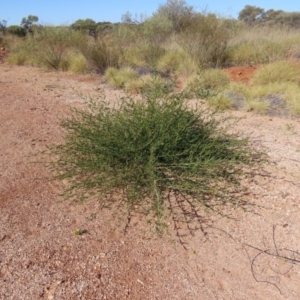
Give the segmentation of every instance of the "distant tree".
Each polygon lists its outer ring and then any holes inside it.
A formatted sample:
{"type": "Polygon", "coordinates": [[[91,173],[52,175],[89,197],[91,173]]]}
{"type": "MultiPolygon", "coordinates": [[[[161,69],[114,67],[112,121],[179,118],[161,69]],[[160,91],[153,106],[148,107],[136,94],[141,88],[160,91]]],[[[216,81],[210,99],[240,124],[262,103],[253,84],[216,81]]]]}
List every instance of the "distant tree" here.
{"type": "Polygon", "coordinates": [[[27,18],[25,17],[22,19],[21,24],[21,25],[26,31],[27,32],[33,33],[32,28],[32,27],[34,24],[34,23],[38,22],[39,18],[37,16],[33,15],[29,15],[27,18]]]}
{"type": "Polygon", "coordinates": [[[282,10],[277,10],[271,9],[266,11],[262,8],[250,5],[246,5],[243,10],[239,14],[238,19],[245,22],[246,24],[251,25],[259,24],[262,25],[283,25],[295,28],[300,28],[300,12],[286,12],[282,10]]]}
{"type": "Polygon", "coordinates": [[[173,25],[173,29],[176,31],[180,31],[181,30],[184,23],[186,23],[186,20],[192,18],[196,13],[193,6],[189,6],[186,2],[185,0],[166,0],[168,1],[164,4],[160,5],[156,13],[155,14],[166,16],[171,21],[173,25]]]}
{"type": "Polygon", "coordinates": [[[7,32],[14,35],[21,37],[25,37],[26,35],[26,30],[22,27],[18,25],[12,25],[8,27],[7,28],[7,32]]]}
{"type": "Polygon", "coordinates": [[[7,22],[6,20],[2,20],[1,22],[0,20],[0,30],[4,36],[6,34],[6,30],[7,22]]]}
{"type": "Polygon", "coordinates": [[[276,20],[277,22],[279,16],[283,13],[285,12],[281,10],[277,10],[271,9],[262,13],[261,18],[263,23],[268,23],[273,24],[271,23],[276,23],[276,20]]]}
{"type": "Polygon", "coordinates": [[[290,13],[286,12],[282,12],[282,13],[278,15],[277,20],[280,24],[285,24],[283,25],[289,26],[295,28],[300,28],[300,13],[298,12],[292,12],[290,13]]]}
{"type": "Polygon", "coordinates": [[[96,27],[97,29],[97,23],[93,20],[89,18],[85,19],[79,19],[72,24],[71,27],[75,30],[86,32],[88,35],[93,36],[96,38],[97,32],[96,27]]]}
{"type": "Polygon", "coordinates": [[[126,13],[121,16],[121,22],[124,23],[129,24],[133,24],[136,22],[133,19],[132,15],[128,10],[126,13]]]}
{"type": "Polygon", "coordinates": [[[261,21],[264,13],[264,9],[259,7],[248,5],[246,5],[240,12],[238,16],[238,19],[245,22],[246,24],[251,25],[252,25],[261,21]]]}

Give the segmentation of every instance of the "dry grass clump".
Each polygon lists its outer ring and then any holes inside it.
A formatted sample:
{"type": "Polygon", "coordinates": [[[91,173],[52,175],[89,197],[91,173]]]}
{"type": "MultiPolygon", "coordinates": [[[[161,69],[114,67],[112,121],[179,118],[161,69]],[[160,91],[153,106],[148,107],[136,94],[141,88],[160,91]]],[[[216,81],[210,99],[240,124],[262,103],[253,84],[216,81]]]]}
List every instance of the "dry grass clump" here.
{"type": "Polygon", "coordinates": [[[171,74],[187,76],[197,72],[197,66],[195,63],[191,58],[185,51],[180,49],[175,49],[177,50],[173,50],[169,51],[163,56],[159,59],[156,65],[157,70],[164,73],[171,73],[171,74]]]}
{"type": "Polygon", "coordinates": [[[213,107],[220,111],[228,110],[234,108],[234,103],[232,99],[227,95],[224,93],[219,93],[221,94],[210,96],[212,97],[208,97],[207,101],[208,105],[213,107]]]}
{"type": "Polygon", "coordinates": [[[232,47],[228,50],[227,57],[228,64],[235,66],[245,65],[250,64],[257,64],[268,63],[287,58],[286,46],[282,43],[271,41],[263,40],[259,40],[253,41],[246,41],[240,44],[236,45],[232,47]]]}
{"type": "Polygon", "coordinates": [[[191,76],[187,78],[185,85],[186,86],[186,90],[190,93],[194,93],[198,95],[202,93],[205,93],[205,91],[209,93],[217,93],[223,90],[229,85],[230,81],[229,76],[222,71],[223,70],[213,69],[206,69],[208,70],[203,70],[201,71],[197,74],[191,75],[191,76]]]}
{"type": "Polygon", "coordinates": [[[111,67],[107,69],[105,73],[105,77],[110,85],[116,88],[124,88],[125,84],[125,83],[138,78],[138,74],[132,69],[128,67],[120,69],[114,68],[115,67],[111,67]]]}
{"type": "Polygon", "coordinates": [[[24,51],[19,51],[14,53],[13,53],[8,57],[7,61],[9,64],[16,65],[25,65],[28,60],[28,56],[26,52],[24,51]]]}
{"type": "Polygon", "coordinates": [[[298,48],[300,40],[300,36],[297,30],[282,26],[263,26],[243,27],[242,25],[235,35],[230,40],[227,53],[227,64],[237,66],[247,64],[254,64],[269,63],[286,59],[290,56],[289,51],[290,50],[298,48]]]}
{"type": "Polygon", "coordinates": [[[157,86],[164,86],[169,87],[172,83],[156,74],[150,74],[139,76],[137,72],[132,69],[127,67],[127,68],[118,69],[114,68],[108,68],[105,73],[105,77],[110,85],[116,88],[123,89],[127,92],[135,94],[148,90],[155,88],[157,86]]]}
{"type": "Polygon", "coordinates": [[[68,70],[74,73],[78,74],[82,74],[87,73],[90,71],[87,65],[87,62],[85,57],[80,53],[71,53],[69,57],[69,65],[68,70]]]}
{"type": "Polygon", "coordinates": [[[266,114],[270,104],[267,101],[259,99],[247,99],[245,108],[246,108],[247,111],[254,111],[255,113],[262,114],[266,114]]]}
{"type": "Polygon", "coordinates": [[[300,102],[299,98],[300,92],[300,87],[298,83],[294,82],[290,82],[275,82],[267,84],[261,85],[257,85],[247,86],[241,83],[231,83],[228,89],[227,94],[228,92],[232,95],[230,98],[234,101],[238,99],[242,104],[240,106],[247,110],[253,111],[260,114],[266,114],[289,115],[296,116],[300,114],[300,102]]]}

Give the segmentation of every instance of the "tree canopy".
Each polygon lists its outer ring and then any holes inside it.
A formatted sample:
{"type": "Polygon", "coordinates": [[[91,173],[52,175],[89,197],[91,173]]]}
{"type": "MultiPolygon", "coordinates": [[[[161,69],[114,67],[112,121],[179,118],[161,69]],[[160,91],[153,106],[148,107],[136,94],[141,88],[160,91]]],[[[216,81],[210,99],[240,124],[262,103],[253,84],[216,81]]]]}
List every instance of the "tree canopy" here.
{"type": "Polygon", "coordinates": [[[33,15],[29,15],[26,19],[26,17],[22,18],[21,25],[26,31],[30,31],[32,27],[33,24],[38,22],[39,18],[37,16],[33,15]]]}
{"type": "Polygon", "coordinates": [[[284,25],[296,28],[300,28],[300,12],[286,12],[282,10],[278,10],[270,9],[266,11],[262,8],[255,6],[247,5],[239,12],[238,19],[244,22],[248,25],[258,25],[256,24],[265,25],[284,25]]]}

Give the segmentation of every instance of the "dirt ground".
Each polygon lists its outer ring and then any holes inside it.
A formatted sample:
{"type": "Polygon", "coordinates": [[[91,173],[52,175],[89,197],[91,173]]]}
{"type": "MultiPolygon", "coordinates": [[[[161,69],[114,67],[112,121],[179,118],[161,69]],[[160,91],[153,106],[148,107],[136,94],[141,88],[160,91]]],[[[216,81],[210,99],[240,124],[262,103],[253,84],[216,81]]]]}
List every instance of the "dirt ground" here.
{"type": "MultiPolygon", "coordinates": [[[[172,299],[240,299],[283,299],[300,300],[300,178],[300,119],[258,116],[248,112],[231,112],[236,116],[244,116],[237,128],[247,134],[254,146],[267,152],[271,163],[263,167],[270,175],[245,178],[244,182],[249,188],[248,200],[249,212],[238,209],[232,211],[232,219],[223,218],[203,212],[203,230],[198,230],[192,235],[176,237],[176,232],[170,225],[170,235],[160,238],[146,230],[144,223],[136,218],[125,233],[126,220],[115,218],[112,211],[101,210],[96,199],[75,205],[61,200],[57,187],[49,178],[49,172],[38,160],[37,153],[48,145],[62,141],[63,132],[60,126],[60,118],[69,114],[70,107],[82,107],[85,102],[75,91],[80,92],[84,95],[97,94],[104,86],[101,77],[94,75],[77,76],[59,72],[46,72],[37,68],[11,66],[0,63],[0,299],[172,299]],[[75,235],[77,229],[82,230],[85,234],[75,235]]],[[[107,98],[116,101],[118,92],[105,87],[107,98]]]]}

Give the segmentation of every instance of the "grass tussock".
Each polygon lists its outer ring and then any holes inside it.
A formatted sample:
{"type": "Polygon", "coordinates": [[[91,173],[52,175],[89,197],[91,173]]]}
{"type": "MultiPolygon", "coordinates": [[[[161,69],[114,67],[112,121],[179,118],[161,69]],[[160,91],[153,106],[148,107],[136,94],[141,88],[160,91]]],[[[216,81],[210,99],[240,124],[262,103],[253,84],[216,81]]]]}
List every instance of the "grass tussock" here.
{"type": "Polygon", "coordinates": [[[258,99],[248,99],[246,102],[246,110],[249,111],[253,111],[258,114],[266,114],[269,107],[269,103],[266,101],[265,101],[258,99]]]}
{"type": "Polygon", "coordinates": [[[221,115],[216,116],[214,112],[197,108],[190,108],[185,101],[185,94],[174,94],[166,91],[165,87],[158,86],[146,91],[138,101],[128,96],[121,99],[116,108],[103,101],[90,104],[89,108],[84,110],[75,109],[69,119],[63,121],[62,125],[66,131],[65,142],[50,149],[52,160],[51,166],[56,178],[68,182],[64,194],[77,201],[95,194],[99,196],[99,201],[107,207],[114,198],[104,196],[118,191],[122,196],[122,200],[129,213],[136,212],[144,214],[161,229],[168,215],[177,218],[177,212],[185,222],[193,221],[193,217],[197,218],[198,209],[202,207],[223,214],[224,207],[230,204],[237,205],[242,192],[239,182],[243,167],[254,163],[254,150],[249,147],[246,139],[237,134],[227,133],[236,121],[221,115]]]}
{"type": "Polygon", "coordinates": [[[135,80],[138,78],[138,74],[132,69],[128,67],[126,68],[119,69],[112,67],[111,67],[107,69],[105,73],[105,77],[110,85],[116,88],[124,88],[125,84],[129,82],[130,81],[135,80]]]}
{"type": "Polygon", "coordinates": [[[19,51],[14,53],[13,53],[8,57],[7,61],[9,64],[21,66],[21,65],[25,65],[28,60],[28,54],[23,51],[19,51]]]}
{"type": "Polygon", "coordinates": [[[226,93],[231,95],[231,99],[234,101],[240,102],[240,107],[260,114],[265,114],[272,113],[276,115],[289,116],[289,115],[296,116],[300,116],[300,100],[299,102],[300,87],[298,83],[289,81],[276,82],[276,79],[273,83],[269,83],[261,85],[255,85],[247,86],[241,83],[231,83],[226,93]]]}
{"type": "Polygon", "coordinates": [[[89,67],[88,69],[86,58],[80,53],[71,53],[68,59],[69,59],[69,63],[68,70],[71,72],[78,74],[84,74],[90,72],[89,67]]]}
{"type": "Polygon", "coordinates": [[[258,39],[254,41],[247,41],[240,43],[242,44],[235,45],[230,48],[227,53],[227,62],[229,65],[236,66],[244,65],[259,64],[269,63],[285,59],[287,58],[286,45],[283,43],[276,42],[265,40],[260,40],[258,39]]]}
{"type": "Polygon", "coordinates": [[[279,61],[265,66],[259,69],[254,75],[251,81],[252,85],[265,85],[274,83],[291,82],[295,82],[300,83],[300,66],[286,61],[279,61]]]}
{"type": "Polygon", "coordinates": [[[240,26],[235,35],[234,34],[229,42],[227,52],[227,64],[230,65],[236,66],[248,64],[255,64],[270,63],[287,59],[290,55],[289,50],[297,51],[300,40],[300,36],[298,30],[282,26],[256,26],[248,27],[240,26]]]}
{"type": "Polygon", "coordinates": [[[227,110],[232,109],[234,108],[234,104],[231,98],[225,94],[224,93],[220,93],[220,94],[212,96],[213,97],[208,97],[207,102],[208,104],[219,111],[223,111],[227,110]]]}
{"type": "Polygon", "coordinates": [[[230,80],[227,74],[225,74],[222,70],[214,69],[209,69],[207,70],[203,70],[199,72],[190,76],[186,80],[185,85],[185,89],[191,97],[197,96],[195,97],[205,98],[215,95],[215,96],[225,89],[229,84],[230,80]]]}
{"type": "Polygon", "coordinates": [[[197,67],[196,65],[191,58],[185,51],[179,49],[177,50],[172,50],[168,52],[163,56],[159,59],[156,65],[156,69],[161,72],[167,74],[172,74],[184,76],[187,76],[197,72],[197,67]]]}

